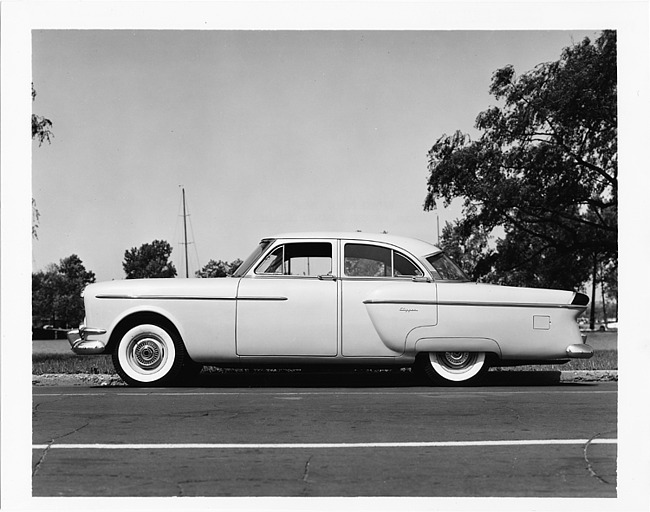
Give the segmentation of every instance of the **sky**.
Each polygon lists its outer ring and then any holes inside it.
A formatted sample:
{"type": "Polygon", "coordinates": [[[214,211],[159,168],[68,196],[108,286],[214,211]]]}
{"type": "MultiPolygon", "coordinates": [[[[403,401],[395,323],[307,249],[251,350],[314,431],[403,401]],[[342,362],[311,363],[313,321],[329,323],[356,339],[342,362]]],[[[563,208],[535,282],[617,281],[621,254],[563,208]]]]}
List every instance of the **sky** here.
{"type": "Polygon", "coordinates": [[[262,237],[292,231],[382,231],[437,242],[438,226],[461,216],[459,204],[430,213],[422,209],[427,190],[427,152],[438,138],[458,130],[478,136],[473,124],[477,114],[498,102],[488,92],[493,71],[512,64],[519,75],[544,62],[559,59],[562,49],[587,36],[595,40],[598,31],[512,31],[214,30],[33,30],[32,35],[32,77],[37,94],[32,111],[53,121],[51,144],[32,144],[32,191],[40,216],[38,239],[33,241],[32,270],[38,270],[76,253],[99,281],[123,278],[124,251],[158,239],[169,241],[179,276],[184,276],[181,185],[186,191],[190,275],[210,260],[244,259],[262,237]]]}

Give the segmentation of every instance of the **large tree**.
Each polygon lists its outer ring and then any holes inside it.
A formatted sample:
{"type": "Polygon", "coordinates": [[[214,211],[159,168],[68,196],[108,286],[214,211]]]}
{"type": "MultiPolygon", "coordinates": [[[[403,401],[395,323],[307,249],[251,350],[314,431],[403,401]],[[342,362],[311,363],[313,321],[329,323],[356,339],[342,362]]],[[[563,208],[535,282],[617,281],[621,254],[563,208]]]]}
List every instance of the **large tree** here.
{"type": "Polygon", "coordinates": [[[146,278],[171,278],[176,276],[177,272],[173,263],[169,260],[172,251],[172,247],[167,241],[155,240],[153,242],[144,244],[139,248],[133,248],[125,251],[123,266],[127,279],[146,278]]]}
{"type": "Polygon", "coordinates": [[[87,271],[78,255],[74,254],[60,260],[59,264],[51,264],[44,270],[32,274],[32,308],[33,324],[37,326],[44,324],[49,324],[55,327],[64,328],[76,327],[82,323],[84,316],[84,308],[83,299],[81,295],[84,288],[89,284],[95,282],[95,274],[91,271],[87,271]]]}
{"type": "Polygon", "coordinates": [[[489,233],[479,227],[475,227],[471,233],[464,233],[457,227],[458,223],[451,223],[447,222],[443,228],[439,244],[441,249],[455,262],[459,265],[462,269],[472,280],[479,281],[485,280],[484,276],[489,273],[493,257],[494,250],[490,248],[489,243],[491,238],[489,233]]]}
{"type": "Polygon", "coordinates": [[[429,167],[428,191],[424,206],[426,210],[434,209],[439,198],[447,205],[455,198],[463,198],[463,218],[455,228],[463,237],[477,230],[489,231],[500,226],[505,236],[497,242],[497,252],[487,271],[491,280],[505,283],[572,288],[584,283],[590,276],[595,264],[614,262],[617,256],[617,103],[616,32],[605,31],[593,42],[589,39],[564,49],[559,60],[542,64],[518,77],[511,65],[497,70],[492,77],[490,92],[502,105],[489,108],[477,116],[476,127],[482,134],[477,141],[460,132],[440,137],[429,151],[429,167]]]}

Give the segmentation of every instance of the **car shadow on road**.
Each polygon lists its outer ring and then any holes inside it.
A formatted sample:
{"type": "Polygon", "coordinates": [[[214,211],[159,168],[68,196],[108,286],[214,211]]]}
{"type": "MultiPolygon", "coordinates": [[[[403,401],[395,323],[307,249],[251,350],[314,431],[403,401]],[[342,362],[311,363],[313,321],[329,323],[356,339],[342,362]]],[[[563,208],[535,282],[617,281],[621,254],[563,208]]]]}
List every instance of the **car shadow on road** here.
{"type": "MultiPolygon", "coordinates": [[[[341,371],[291,370],[254,370],[230,370],[204,371],[197,377],[183,387],[218,388],[342,388],[391,388],[434,387],[423,378],[411,371],[371,370],[341,371]]],[[[561,381],[561,371],[489,371],[481,383],[469,387],[505,387],[564,386],[583,386],[593,384],[588,382],[571,382],[561,381]]],[[[448,387],[468,387],[456,385],[448,387]]]]}

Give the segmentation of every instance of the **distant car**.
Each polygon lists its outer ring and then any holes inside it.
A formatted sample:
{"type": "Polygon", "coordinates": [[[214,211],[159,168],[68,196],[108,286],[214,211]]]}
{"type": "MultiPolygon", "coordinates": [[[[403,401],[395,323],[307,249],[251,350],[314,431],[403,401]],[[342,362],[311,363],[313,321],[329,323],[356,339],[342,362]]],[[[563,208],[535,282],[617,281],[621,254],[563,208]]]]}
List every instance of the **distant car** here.
{"type": "Polygon", "coordinates": [[[602,322],[598,324],[598,330],[602,332],[607,331],[617,331],[618,329],[618,322],[616,321],[605,321],[607,322],[602,322]]]}
{"type": "Polygon", "coordinates": [[[478,381],[491,365],[541,364],[565,362],[572,358],[589,358],[594,353],[580,333],[576,320],[590,301],[586,295],[569,291],[507,287],[473,283],[439,248],[419,240],[388,235],[371,235],[363,233],[284,234],[264,239],[230,278],[125,280],[91,284],[84,290],[86,323],[67,335],[75,354],[111,353],[117,373],[130,385],[149,386],[177,383],[197,372],[204,365],[227,367],[306,367],[312,365],[347,365],[353,367],[413,367],[438,384],[466,384],[478,381]]]}

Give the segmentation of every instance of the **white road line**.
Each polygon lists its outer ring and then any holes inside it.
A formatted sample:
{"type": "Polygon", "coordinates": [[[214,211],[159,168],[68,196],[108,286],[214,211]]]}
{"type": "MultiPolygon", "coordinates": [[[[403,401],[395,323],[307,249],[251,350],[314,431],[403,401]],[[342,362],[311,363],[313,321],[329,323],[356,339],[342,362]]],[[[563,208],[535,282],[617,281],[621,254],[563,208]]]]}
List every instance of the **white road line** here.
{"type": "Polygon", "coordinates": [[[262,393],[253,391],[249,392],[126,392],[108,393],[104,391],[95,393],[91,392],[81,393],[33,393],[32,397],[63,396],[88,396],[92,397],[103,396],[218,396],[276,395],[303,395],[324,396],[335,395],[339,396],[358,395],[362,396],[371,395],[377,396],[382,395],[456,397],[460,394],[464,395],[471,394],[503,395],[520,394],[582,394],[586,393],[595,394],[617,394],[617,390],[582,390],[578,391],[564,390],[542,390],[530,391],[526,390],[508,391],[475,391],[465,390],[461,392],[441,391],[411,392],[296,392],[277,392],[266,390],[262,393]]]}
{"type": "Polygon", "coordinates": [[[594,438],[596,439],[559,439],[537,440],[508,440],[486,441],[444,441],[422,442],[388,442],[366,443],[206,443],[154,444],[150,443],[136,444],[129,443],[99,444],[40,444],[32,445],[32,449],[79,449],[118,450],[161,449],[165,450],[176,449],[321,449],[344,448],[407,448],[438,447],[524,446],[543,445],[573,445],[598,444],[617,444],[617,439],[594,438]]]}

